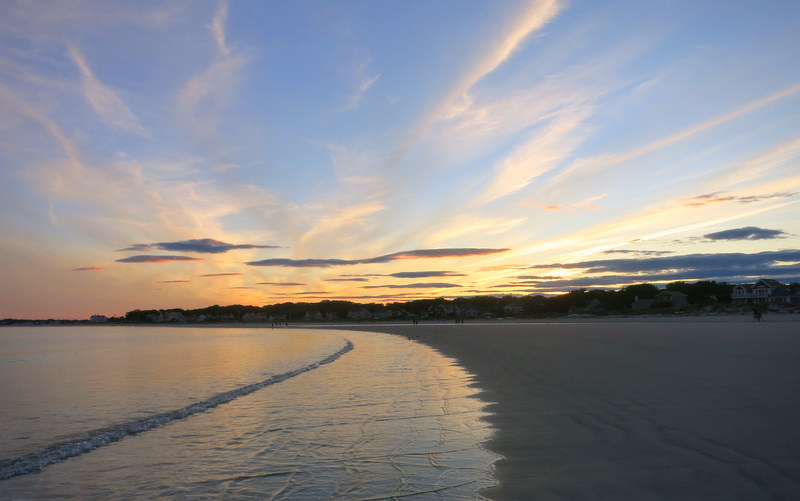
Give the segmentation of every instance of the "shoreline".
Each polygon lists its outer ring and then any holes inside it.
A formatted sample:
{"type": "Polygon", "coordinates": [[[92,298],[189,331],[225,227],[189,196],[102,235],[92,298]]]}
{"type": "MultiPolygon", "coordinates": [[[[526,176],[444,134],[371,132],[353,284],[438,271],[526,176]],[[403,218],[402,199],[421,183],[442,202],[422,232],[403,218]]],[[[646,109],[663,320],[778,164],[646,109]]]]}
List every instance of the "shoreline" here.
{"type": "MultiPolygon", "coordinates": [[[[455,360],[474,377],[472,381],[487,409],[494,434],[483,446],[504,458],[494,465],[498,485],[480,493],[495,501],[523,499],[800,499],[800,347],[800,315],[771,313],[759,324],[746,314],[694,316],[563,317],[555,319],[513,319],[489,321],[403,323],[290,323],[290,328],[377,332],[402,336],[424,344],[455,360]]],[[[233,323],[229,324],[140,324],[144,327],[271,328],[269,323],[233,323]]]]}
{"type": "Polygon", "coordinates": [[[732,318],[636,318],[583,321],[443,324],[330,326],[347,330],[371,331],[407,336],[456,360],[473,375],[496,431],[484,447],[504,457],[494,467],[499,485],[481,493],[492,500],[537,499],[790,499],[800,497],[800,425],[800,317],[771,315],[759,324],[739,314],[732,318]]]}

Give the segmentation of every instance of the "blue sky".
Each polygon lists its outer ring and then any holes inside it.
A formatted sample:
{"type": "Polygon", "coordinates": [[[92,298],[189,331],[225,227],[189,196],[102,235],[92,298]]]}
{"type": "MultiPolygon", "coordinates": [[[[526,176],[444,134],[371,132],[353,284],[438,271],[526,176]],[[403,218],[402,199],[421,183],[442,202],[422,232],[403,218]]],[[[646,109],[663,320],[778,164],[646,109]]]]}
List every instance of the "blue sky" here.
{"type": "Polygon", "coordinates": [[[554,293],[580,286],[617,288],[630,283],[707,279],[749,282],[763,276],[790,281],[800,278],[800,51],[800,4],[793,1],[443,1],[439,2],[83,1],[9,1],[2,4],[0,70],[0,268],[5,284],[0,293],[0,317],[85,317],[94,313],[114,315],[133,309],[333,299],[382,302],[436,296],[554,293]]]}

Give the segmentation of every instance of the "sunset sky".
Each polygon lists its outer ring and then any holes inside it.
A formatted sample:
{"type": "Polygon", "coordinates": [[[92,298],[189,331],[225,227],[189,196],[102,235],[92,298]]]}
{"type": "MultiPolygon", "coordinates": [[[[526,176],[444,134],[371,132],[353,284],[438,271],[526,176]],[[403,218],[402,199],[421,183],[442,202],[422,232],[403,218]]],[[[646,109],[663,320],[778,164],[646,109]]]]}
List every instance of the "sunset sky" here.
{"type": "Polygon", "coordinates": [[[117,315],[137,309],[344,299],[371,303],[488,294],[557,293],[579,287],[618,288],[630,283],[709,279],[749,283],[761,277],[800,280],[800,2],[795,0],[481,1],[47,1],[6,0],[0,6],[0,318],[85,318],[92,314],[117,315]]]}

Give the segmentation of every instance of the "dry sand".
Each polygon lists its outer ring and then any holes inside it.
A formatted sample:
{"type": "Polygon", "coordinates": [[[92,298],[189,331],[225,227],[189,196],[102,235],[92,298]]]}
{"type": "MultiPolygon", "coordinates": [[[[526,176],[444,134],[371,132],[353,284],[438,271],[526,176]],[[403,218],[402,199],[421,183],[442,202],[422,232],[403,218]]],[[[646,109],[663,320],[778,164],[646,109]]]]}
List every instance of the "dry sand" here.
{"type": "Polygon", "coordinates": [[[752,323],[746,316],[723,320],[703,319],[508,324],[498,323],[447,325],[361,326],[357,329],[409,335],[456,359],[476,376],[485,401],[497,402],[490,407],[496,434],[486,447],[506,457],[495,465],[499,486],[483,493],[495,500],[602,499],[637,500],[649,499],[716,500],[800,499],[800,321],[752,323]]]}

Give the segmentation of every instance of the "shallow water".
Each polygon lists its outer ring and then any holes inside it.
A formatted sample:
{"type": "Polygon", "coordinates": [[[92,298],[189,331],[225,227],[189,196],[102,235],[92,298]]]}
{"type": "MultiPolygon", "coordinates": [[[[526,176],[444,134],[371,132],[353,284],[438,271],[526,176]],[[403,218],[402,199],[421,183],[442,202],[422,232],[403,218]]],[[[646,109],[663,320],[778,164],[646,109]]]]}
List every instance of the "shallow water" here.
{"type": "MultiPolygon", "coordinates": [[[[7,458],[70,437],[127,420],[174,409],[311,364],[335,354],[341,355],[327,363],[235,398],[229,402],[59,462],[37,472],[0,481],[0,491],[10,498],[118,498],[169,497],[185,499],[222,498],[289,499],[389,499],[416,494],[412,499],[476,499],[478,490],[494,483],[490,468],[496,457],[479,446],[492,432],[483,420],[482,405],[469,385],[471,377],[451,360],[426,347],[393,335],[340,331],[318,332],[300,329],[156,329],[97,328],[77,332],[77,345],[95,361],[104,359],[90,339],[99,335],[114,337],[105,353],[118,361],[120,349],[147,336],[170,339],[164,344],[172,356],[148,356],[147,350],[161,352],[162,342],[146,342],[119,370],[109,361],[76,371],[77,384],[70,384],[65,377],[56,385],[68,393],[46,402],[58,390],[48,389],[27,404],[27,409],[50,407],[41,417],[16,410],[2,414],[3,423],[16,423],[2,434],[2,457],[7,458]],[[35,423],[26,439],[20,433],[26,422],[35,423]],[[64,421],[49,433],[37,433],[51,424],[64,421]],[[349,340],[354,349],[342,352],[349,340]],[[112,396],[105,400],[95,389],[112,396]]],[[[50,360],[80,359],[65,340],[59,349],[39,348],[0,355],[3,401],[12,396],[22,402],[24,393],[8,387],[31,388],[51,382],[30,368],[16,371],[8,369],[50,360]],[[34,380],[16,382],[19,373],[34,380]]]]}

